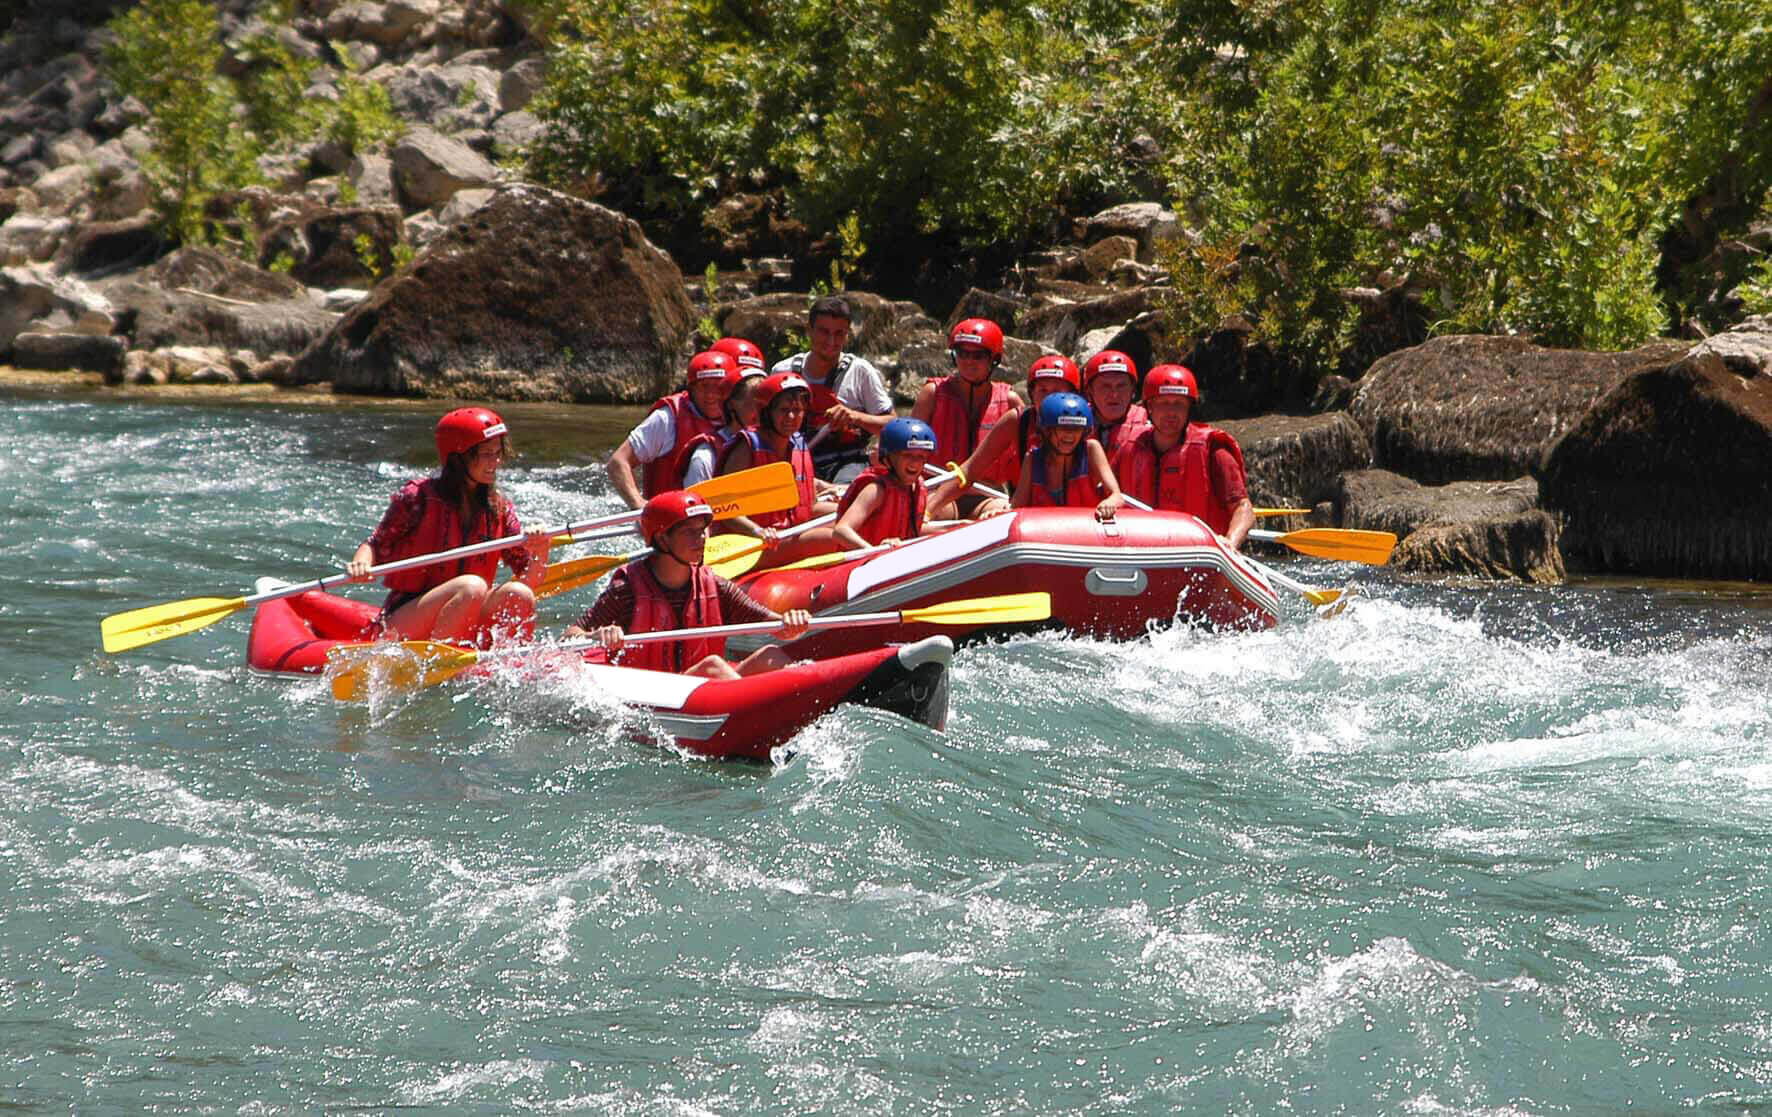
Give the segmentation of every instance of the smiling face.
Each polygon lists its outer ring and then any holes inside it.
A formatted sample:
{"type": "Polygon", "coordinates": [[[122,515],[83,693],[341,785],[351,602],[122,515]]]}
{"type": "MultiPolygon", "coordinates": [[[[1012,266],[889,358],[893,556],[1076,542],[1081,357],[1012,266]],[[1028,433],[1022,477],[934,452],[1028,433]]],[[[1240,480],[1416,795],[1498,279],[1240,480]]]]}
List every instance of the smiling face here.
{"type": "Polygon", "coordinates": [[[810,394],[801,388],[780,392],[771,402],[764,416],[770,432],[781,438],[789,437],[802,426],[810,394]]]}
{"type": "Polygon", "coordinates": [[[980,384],[990,378],[993,365],[993,356],[989,349],[972,346],[958,346],[953,350],[956,372],[964,380],[973,384],[980,384]]]}
{"type": "Polygon", "coordinates": [[[907,486],[920,483],[931,455],[929,451],[921,450],[904,450],[890,455],[889,464],[896,480],[907,486]]]}
{"type": "Polygon", "coordinates": [[[723,377],[716,378],[697,379],[690,384],[689,389],[690,398],[696,409],[705,417],[718,418],[722,413],[722,408],[730,389],[723,377]]]}
{"type": "Polygon", "coordinates": [[[821,314],[812,320],[809,328],[810,332],[809,344],[811,352],[823,361],[833,362],[839,358],[849,338],[851,324],[849,320],[826,314],[821,314]]]}
{"type": "Polygon", "coordinates": [[[505,456],[506,444],[503,436],[485,441],[465,452],[468,479],[476,484],[488,486],[495,484],[497,471],[505,456]]]}
{"type": "Polygon", "coordinates": [[[1080,426],[1060,426],[1047,429],[1045,436],[1047,443],[1055,452],[1062,454],[1074,453],[1087,435],[1087,430],[1080,426]]]}

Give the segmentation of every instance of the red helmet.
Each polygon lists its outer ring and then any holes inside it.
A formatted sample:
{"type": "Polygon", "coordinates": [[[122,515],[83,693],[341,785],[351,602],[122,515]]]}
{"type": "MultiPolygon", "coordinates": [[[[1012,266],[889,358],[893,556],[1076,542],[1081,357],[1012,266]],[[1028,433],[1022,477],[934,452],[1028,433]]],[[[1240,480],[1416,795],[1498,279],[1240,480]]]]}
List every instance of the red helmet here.
{"type": "Polygon", "coordinates": [[[734,379],[737,369],[737,365],[733,357],[723,351],[707,350],[694,355],[689,362],[687,380],[690,385],[709,380],[729,381],[734,379]]]}
{"type": "Polygon", "coordinates": [[[1126,353],[1116,350],[1106,349],[1096,354],[1085,363],[1083,373],[1083,384],[1086,389],[1098,376],[1109,373],[1118,373],[1128,376],[1136,386],[1138,379],[1138,373],[1135,362],[1126,353]]]}
{"type": "Polygon", "coordinates": [[[490,439],[505,436],[508,431],[506,424],[497,414],[486,408],[471,407],[453,410],[442,417],[435,427],[435,439],[440,461],[445,463],[450,455],[465,452],[490,439]]]}
{"type": "Polygon", "coordinates": [[[1183,398],[1191,402],[1199,400],[1199,389],[1195,376],[1187,367],[1176,364],[1161,364],[1152,368],[1145,378],[1143,388],[1143,401],[1148,406],[1161,397],[1183,398]]]}
{"type": "Polygon", "coordinates": [[[1080,393],[1082,385],[1078,366],[1070,359],[1058,354],[1049,354],[1039,358],[1030,367],[1028,372],[1027,387],[1031,394],[1037,379],[1057,379],[1068,385],[1067,390],[1080,393]]]}
{"type": "Polygon", "coordinates": [[[791,372],[780,372],[766,377],[754,388],[753,397],[761,410],[767,410],[774,399],[781,393],[792,391],[806,391],[810,396],[810,385],[801,375],[791,372]]]}
{"type": "Polygon", "coordinates": [[[757,370],[758,375],[764,374],[766,370],[764,355],[758,346],[746,339],[735,337],[722,337],[711,346],[712,350],[728,354],[736,362],[741,377],[750,370],[757,370]]]}
{"type": "Polygon", "coordinates": [[[648,545],[654,544],[659,536],[686,520],[699,516],[714,517],[713,508],[699,495],[689,490],[673,490],[658,494],[647,501],[641,511],[640,528],[642,537],[648,545]]]}
{"type": "Polygon", "coordinates": [[[1002,331],[995,323],[983,318],[968,318],[957,323],[950,333],[949,346],[950,352],[962,346],[979,347],[990,352],[994,362],[1000,360],[1004,349],[1004,339],[1002,331]]]}

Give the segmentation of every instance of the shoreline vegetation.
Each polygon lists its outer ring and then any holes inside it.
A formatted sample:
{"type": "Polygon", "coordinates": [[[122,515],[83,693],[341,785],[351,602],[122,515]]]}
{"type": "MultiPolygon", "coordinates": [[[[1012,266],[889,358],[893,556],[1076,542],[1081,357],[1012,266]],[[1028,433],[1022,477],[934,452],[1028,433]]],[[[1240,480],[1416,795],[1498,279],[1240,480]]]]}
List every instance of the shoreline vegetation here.
{"type": "Polygon", "coordinates": [[[1259,503],[1313,508],[1317,523],[1398,531],[1406,569],[1554,583],[1566,569],[1772,579],[1772,353],[1772,47],[1757,0],[1573,11],[1502,0],[1449,7],[1440,0],[1314,1],[1282,11],[1178,0],[1045,5],[883,2],[856,19],[820,0],[765,0],[745,8],[606,0],[81,0],[69,17],[0,15],[0,275],[0,360],[18,368],[101,371],[119,397],[323,401],[328,386],[342,397],[645,404],[677,386],[686,356],[726,333],[755,341],[773,360],[802,349],[810,300],[840,290],[854,309],[853,351],[875,363],[901,406],[950,369],[945,332],[960,317],[988,317],[1005,329],[1005,381],[1047,352],[1082,360],[1106,347],[1196,371],[1205,419],[1238,427],[1259,503]],[[277,384],[218,397],[190,384],[277,384]]]}

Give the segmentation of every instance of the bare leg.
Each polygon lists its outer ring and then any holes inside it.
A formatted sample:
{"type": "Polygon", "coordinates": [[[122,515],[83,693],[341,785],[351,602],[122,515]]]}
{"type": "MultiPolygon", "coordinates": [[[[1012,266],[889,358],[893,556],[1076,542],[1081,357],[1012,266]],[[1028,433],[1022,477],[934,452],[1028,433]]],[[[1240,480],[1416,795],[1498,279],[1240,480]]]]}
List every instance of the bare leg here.
{"type": "Polygon", "coordinates": [[[439,585],[397,609],[389,619],[388,630],[403,639],[461,640],[471,635],[480,615],[488,590],[486,582],[477,575],[464,574],[439,585]]]}
{"type": "Polygon", "coordinates": [[[479,618],[479,624],[482,629],[491,633],[494,639],[528,638],[533,636],[536,599],[534,592],[528,585],[520,582],[508,582],[493,590],[484,600],[479,618]]]}
{"type": "Polygon", "coordinates": [[[780,647],[770,646],[759,649],[736,665],[736,676],[752,676],[776,670],[786,666],[793,661],[792,657],[780,647]]]}
{"type": "Polygon", "coordinates": [[[705,677],[720,680],[734,680],[740,677],[740,672],[720,655],[708,655],[688,669],[685,674],[705,677]]]}

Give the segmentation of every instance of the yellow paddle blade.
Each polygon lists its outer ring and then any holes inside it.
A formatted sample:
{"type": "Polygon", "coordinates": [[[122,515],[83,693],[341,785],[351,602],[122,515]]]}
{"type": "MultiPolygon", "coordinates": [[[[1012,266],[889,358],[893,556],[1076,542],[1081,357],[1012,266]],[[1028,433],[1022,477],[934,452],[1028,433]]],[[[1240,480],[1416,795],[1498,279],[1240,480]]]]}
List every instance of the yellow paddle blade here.
{"type": "Polygon", "coordinates": [[[1047,591],[1034,592],[952,601],[933,606],[900,611],[901,622],[958,625],[1004,624],[1043,621],[1051,617],[1051,598],[1047,591]]]}
{"type": "Polygon", "coordinates": [[[1256,507],[1253,513],[1258,517],[1273,517],[1299,515],[1309,515],[1314,509],[1300,508],[1256,507]]]}
{"type": "Polygon", "coordinates": [[[548,597],[579,588],[598,579],[629,561],[631,556],[625,555],[592,555],[577,559],[550,563],[546,574],[536,590],[537,597],[548,597]]]}
{"type": "Polygon", "coordinates": [[[102,647],[106,653],[120,652],[201,629],[245,607],[245,597],[211,598],[188,599],[128,611],[106,617],[101,622],[102,647]]]}
{"type": "Polygon", "coordinates": [[[689,491],[694,492],[711,506],[716,520],[779,511],[794,507],[799,501],[798,483],[790,463],[781,461],[713,478],[690,487],[689,491]]]}
{"type": "Polygon", "coordinates": [[[1325,590],[1306,587],[1302,591],[1307,600],[1318,606],[1330,605],[1342,598],[1342,591],[1331,589],[1325,590]]]}
{"type": "Polygon", "coordinates": [[[763,540],[740,534],[724,534],[709,537],[704,554],[703,563],[717,574],[730,579],[747,572],[757,564],[765,550],[763,540]]]}
{"type": "Polygon", "coordinates": [[[1279,534],[1271,540],[1298,552],[1318,557],[1378,565],[1388,564],[1398,541],[1394,533],[1351,529],[1313,528],[1279,534]]]}
{"type": "Polygon", "coordinates": [[[479,652],[436,641],[413,640],[396,643],[379,643],[340,645],[328,652],[328,672],[332,674],[331,689],[335,699],[342,701],[363,701],[377,691],[412,691],[441,683],[478,662],[479,652]]]}

